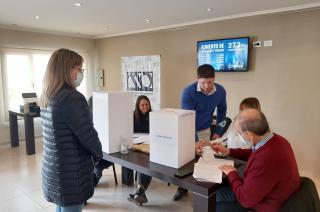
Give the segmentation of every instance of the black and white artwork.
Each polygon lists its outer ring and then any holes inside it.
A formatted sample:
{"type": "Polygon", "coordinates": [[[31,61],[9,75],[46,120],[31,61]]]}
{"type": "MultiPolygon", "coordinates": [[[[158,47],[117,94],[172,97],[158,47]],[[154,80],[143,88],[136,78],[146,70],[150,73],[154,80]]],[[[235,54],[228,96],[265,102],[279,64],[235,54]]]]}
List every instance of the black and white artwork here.
{"type": "Polygon", "coordinates": [[[141,56],[123,57],[121,58],[122,72],[122,90],[125,91],[133,92],[134,96],[134,100],[133,105],[135,104],[136,98],[140,95],[146,95],[150,99],[151,103],[153,109],[160,109],[160,55],[152,55],[148,56],[141,56]]]}

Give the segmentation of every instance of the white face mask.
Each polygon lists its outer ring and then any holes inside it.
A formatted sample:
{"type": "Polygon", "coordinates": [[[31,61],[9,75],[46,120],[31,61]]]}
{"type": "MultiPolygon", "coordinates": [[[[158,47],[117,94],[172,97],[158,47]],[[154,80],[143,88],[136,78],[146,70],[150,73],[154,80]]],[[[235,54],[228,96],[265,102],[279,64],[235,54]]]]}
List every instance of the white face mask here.
{"type": "Polygon", "coordinates": [[[78,72],[77,77],[74,81],[74,82],[77,88],[78,87],[79,87],[82,81],[83,81],[84,75],[82,72],[78,72]]]}
{"type": "Polygon", "coordinates": [[[244,138],[240,133],[237,133],[237,135],[240,141],[243,142],[244,145],[249,147],[252,146],[252,143],[244,138]]]}

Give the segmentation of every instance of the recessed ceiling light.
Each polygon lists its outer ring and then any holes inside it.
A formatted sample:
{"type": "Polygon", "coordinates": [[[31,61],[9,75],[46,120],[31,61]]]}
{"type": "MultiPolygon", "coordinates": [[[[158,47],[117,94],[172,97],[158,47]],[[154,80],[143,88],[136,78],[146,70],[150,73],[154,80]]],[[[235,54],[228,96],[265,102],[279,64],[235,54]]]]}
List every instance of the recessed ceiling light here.
{"type": "Polygon", "coordinates": [[[73,5],[79,7],[83,6],[82,5],[81,3],[77,2],[78,3],[74,3],[73,5]]]}
{"type": "Polygon", "coordinates": [[[40,19],[40,16],[35,16],[35,19],[40,19]]]}
{"type": "Polygon", "coordinates": [[[146,19],[146,22],[151,22],[151,20],[150,19],[146,19]]]}
{"type": "Polygon", "coordinates": [[[214,9],[210,8],[207,8],[207,11],[212,11],[214,9]]]}

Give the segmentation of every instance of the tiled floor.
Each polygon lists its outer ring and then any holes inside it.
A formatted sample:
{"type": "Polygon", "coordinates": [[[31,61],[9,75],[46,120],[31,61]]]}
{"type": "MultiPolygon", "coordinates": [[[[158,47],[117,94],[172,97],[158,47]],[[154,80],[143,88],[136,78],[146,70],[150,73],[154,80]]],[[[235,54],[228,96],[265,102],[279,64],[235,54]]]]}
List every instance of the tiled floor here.
{"type": "MultiPolygon", "coordinates": [[[[20,147],[15,148],[11,148],[9,144],[0,144],[0,212],[51,212],[55,211],[55,205],[46,201],[43,196],[41,186],[41,176],[40,171],[42,155],[42,144],[41,140],[37,140],[36,145],[36,154],[31,156],[25,155],[25,143],[21,142],[20,147]]],[[[104,211],[112,211],[116,212],[125,211],[137,211],[141,212],[148,211],[181,211],[185,212],[192,211],[192,194],[189,192],[188,196],[177,202],[172,201],[172,197],[176,190],[176,186],[167,186],[167,183],[154,179],[151,184],[147,192],[149,203],[141,207],[127,201],[127,196],[135,190],[135,186],[130,187],[124,186],[119,182],[119,186],[115,186],[112,169],[104,171],[103,176],[98,186],[95,190],[95,194],[88,202],[89,204],[85,207],[83,211],[93,212],[104,211]]],[[[313,179],[317,185],[318,191],[320,191],[320,179],[313,179]]],[[[119,181],[121,182],[120,167],[116,166],[119,181]]]]}
{"type": "MultiPolygon", "coordinates": [[[[15,148],[11,148],[9,144],[0,144],[0,212],[51,212],[55,211],[55,205],[46,201],[43,196],[41,185],[41,175],[40,171],[42,156],[42,144],[41,140],[37,140],[36,145],[36,154],[31,156],[25,155],[25,143],[21,142],[20,147],[15,148]]],[[[172,197],[176,190],[177,186],[167,186],[167,183],[154,179],[151,184],[147,192],[149,203],[141,207],[135,205],[127,200],[127,196],[135,190],[135,186],[128,187],[121,184],[121,171],[120,167],[116,166],[119,184],[118,186],[115,186],[112,169],[105,170],[93,197],[88,202],[89,204],[85,207],[83,211],[93,212],[104,211],[112,211],[116,212],[125,211],[181,211],[185,212],[192,211],[192,194],[189,192],[188,196],[177,202],[172,201],[172,197]]]]}

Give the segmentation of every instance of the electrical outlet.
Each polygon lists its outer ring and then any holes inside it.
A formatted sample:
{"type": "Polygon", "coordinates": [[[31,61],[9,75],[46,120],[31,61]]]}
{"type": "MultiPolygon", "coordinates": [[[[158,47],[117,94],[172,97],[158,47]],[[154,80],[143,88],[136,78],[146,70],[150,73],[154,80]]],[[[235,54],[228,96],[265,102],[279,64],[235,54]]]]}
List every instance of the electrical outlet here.
{"type": "Polygon", "coordinates": [[[255,41],[257,42],[253,42],[253,46],[254,48],[261,47],[261,41],[255,41]]]}
{"type": "Polygon", "coordinates": [[[102,69],[98,69],[96,72],[96,83],[97,87],[103,87],[104,85],[104,70],[102,69]]]}

